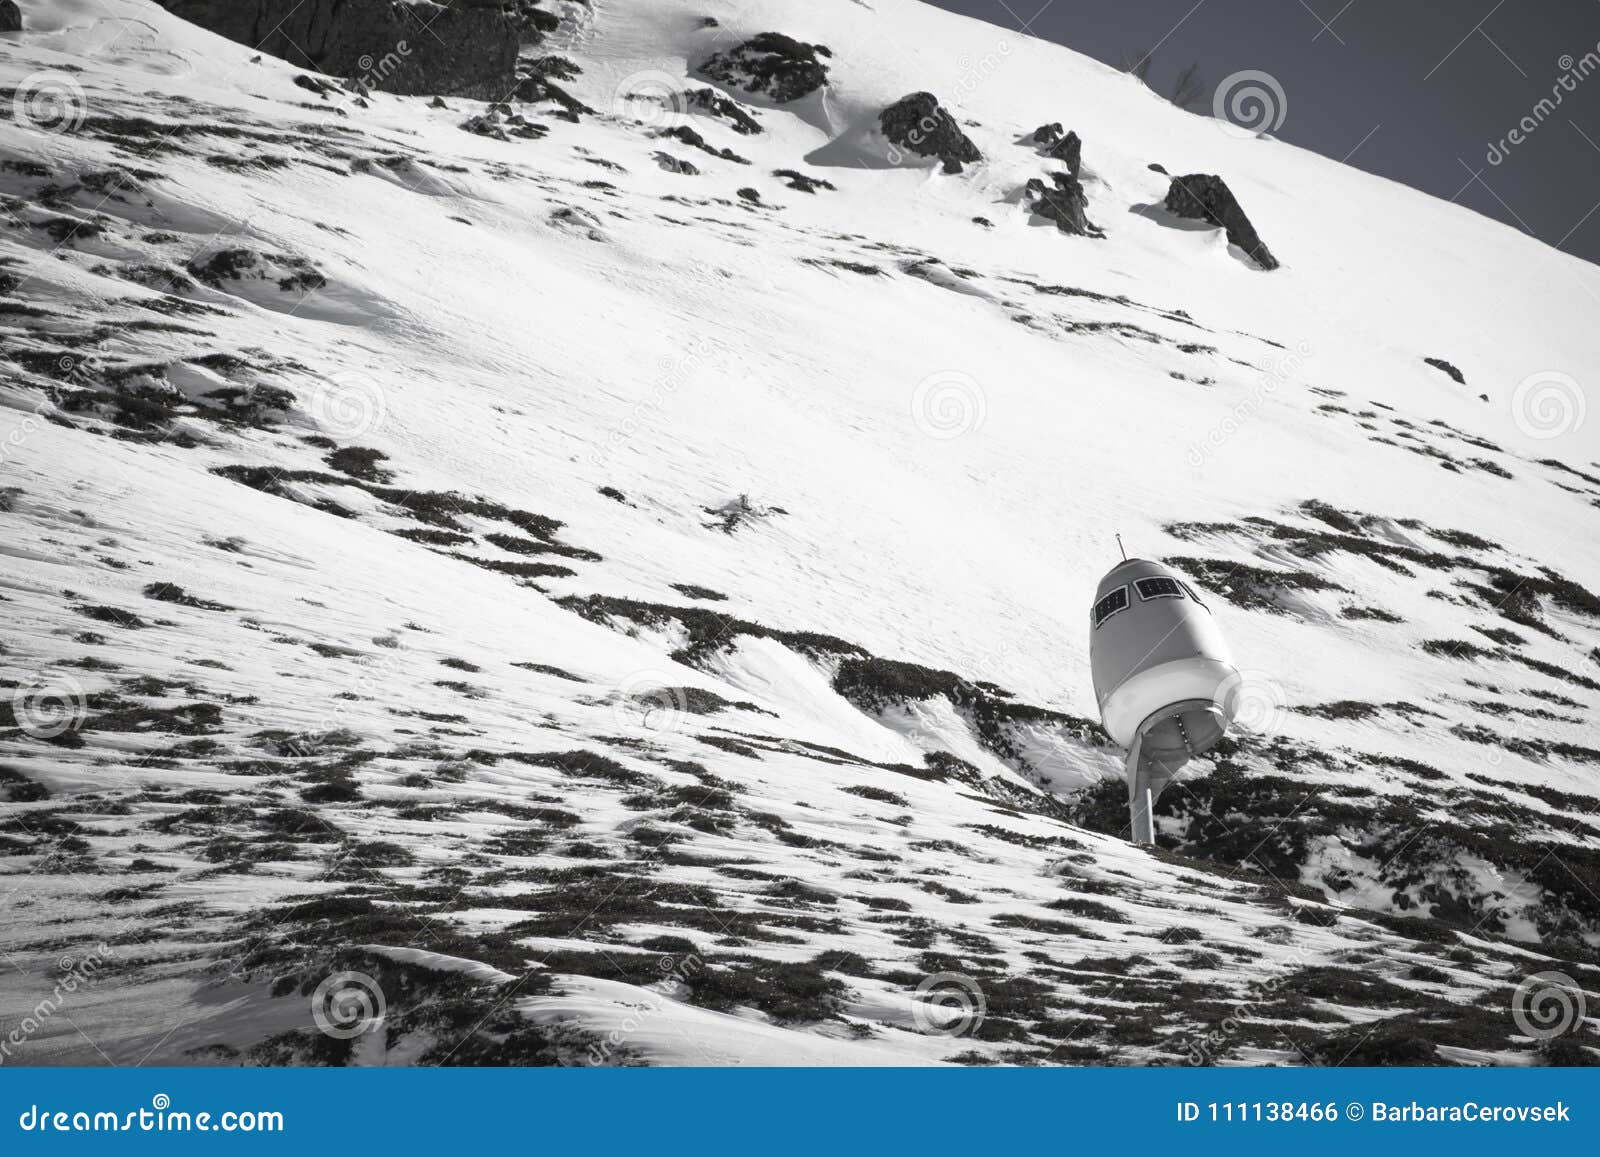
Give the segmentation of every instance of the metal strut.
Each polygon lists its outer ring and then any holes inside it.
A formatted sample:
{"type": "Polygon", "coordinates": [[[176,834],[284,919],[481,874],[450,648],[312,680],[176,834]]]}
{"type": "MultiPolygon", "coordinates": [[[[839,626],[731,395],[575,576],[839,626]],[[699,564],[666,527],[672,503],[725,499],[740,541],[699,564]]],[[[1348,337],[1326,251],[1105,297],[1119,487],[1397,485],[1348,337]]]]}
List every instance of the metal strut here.
{"type": "Polygon", "coordinates": [[[1174,712],[1154,714],[1140,726],[1127,756],[1126,773],[1129,790],[1130,837],[1135,843],[1150,845],[1155,843],[1153,808],[1155,802],[1167,785],[1195,751],[1188,730],[1181,716],[1174,712]],[[1181,745],[1181,753],[1175,758],[1165,758],[1172,744],[1163,745],[1168,737],[1156,742],[1156,753],[1148,751],[1146,742],[1148,734],[1163,724],[1171,724],[1181,745]]]}

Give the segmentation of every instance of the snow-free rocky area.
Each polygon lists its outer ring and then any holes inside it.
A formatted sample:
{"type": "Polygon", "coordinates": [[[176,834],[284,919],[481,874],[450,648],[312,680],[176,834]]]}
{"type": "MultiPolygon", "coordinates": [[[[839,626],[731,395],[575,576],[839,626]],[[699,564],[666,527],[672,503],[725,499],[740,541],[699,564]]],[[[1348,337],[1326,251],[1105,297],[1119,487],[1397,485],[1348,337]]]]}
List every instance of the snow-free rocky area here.
{"type": "Polygon", "coordinates": [[[1594,1063],[1600,1048],[1600,750],[1600,422],[1533,406],[1526,382],[1568,384],[1600,365],[1600,271],[1461,208],[1169,105],[1133,79],[1059,48],[904,0],[569,0],[523,62],[552,83],[506,105],[350,90],[187,24],[147,0],[20,0],[24,31],[0,34],[0,791],[0,1029],[5,1063],[899,1064],[912,1063],[1594,1063]],[[1088,677],[1087,607],[1121,536],[1199,584],[1250,677],[1241,727],[1162,799],[1156,852],[1127,844],[1119,758],[1097,726],[1088,677]],[[1281,267],[1267,272],[1216,228],[1167,210],[1168,175],[1220,175],[1281,267]],[[1517,985],[1544,972],[1568,976],[1569,1034],[1546,1041],[1511,1011],[1517,985]],[[879,113],[923,91],[948,111],[936,156],[885,139],[879,113]],[[1079,189],[1034,130],[1056,121],[1082,139],[1079,189]],[[784,73],[745,43],[770,31],[820,50],[784,73]],[[1035,196],[1053,182],[1102,236],[1069,234],[1035,196]]]}

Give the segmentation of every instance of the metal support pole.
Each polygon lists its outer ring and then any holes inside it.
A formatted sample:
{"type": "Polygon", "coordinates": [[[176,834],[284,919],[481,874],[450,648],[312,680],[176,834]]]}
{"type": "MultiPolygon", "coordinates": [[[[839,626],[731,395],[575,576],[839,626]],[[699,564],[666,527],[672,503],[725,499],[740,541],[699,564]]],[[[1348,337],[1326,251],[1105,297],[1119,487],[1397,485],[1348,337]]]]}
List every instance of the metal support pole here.
{"type": "Polygon", "coordinates": [[[1126,767],[1129,795],[1129,807],[1132,841],[1139,844],[1154,845],[1153,810],[1154,797],[1151,790],[1150,769],[1141,756],[1144,739],[1144,732],[1142,728],[1137,734],[1128,755],[1126,767]]]}

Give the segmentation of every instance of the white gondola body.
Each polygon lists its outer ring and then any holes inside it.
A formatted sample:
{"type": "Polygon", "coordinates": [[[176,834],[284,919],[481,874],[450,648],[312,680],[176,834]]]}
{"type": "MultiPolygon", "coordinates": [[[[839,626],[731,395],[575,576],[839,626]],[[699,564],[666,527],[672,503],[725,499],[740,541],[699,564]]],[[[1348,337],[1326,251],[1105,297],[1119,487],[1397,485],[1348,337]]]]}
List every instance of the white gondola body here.
{"type": "Polygon", "coordinates": [[[1232,721],[1234,691],[1240,679],[1214,617],[1189,583],[1161,564],[1135,558],[1120,563],[1101,580],[1091,612],[1091,664],[1095,694],[1105,729],[1129,754],[1130,805],[1133,809],[1135,840],[1153,840],[1149,810],[1156,796],[1183,764],[1217,744],[1232,721]]]}

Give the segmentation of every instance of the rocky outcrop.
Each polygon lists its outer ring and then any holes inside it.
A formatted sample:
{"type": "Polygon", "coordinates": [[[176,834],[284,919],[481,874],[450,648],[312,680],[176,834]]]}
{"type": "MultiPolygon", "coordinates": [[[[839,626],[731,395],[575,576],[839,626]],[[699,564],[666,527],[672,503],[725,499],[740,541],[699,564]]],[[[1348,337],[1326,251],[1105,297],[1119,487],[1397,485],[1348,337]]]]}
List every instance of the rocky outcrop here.
{"type": "Polygon", "coordinates": [[[21,12],[14,0],[0,0],[0,32],[21,31],[23,26],[21,12]]]}
{"type": "Polygon", "coordinates": [[[1038,127],[1031,136],[1033,143],[1040,146],[1042,155],[1067,164],[1071,175],[1075,178],[1080,176],[1082,141],[1074,131],[1064,131],[1060,122],[1054,122],[1038,127]]]}
{"type": "Polygon", "coordinates": [[[802,98],[826,85],[828,69],[821,59],[831,57],[831,52],[825,45],[804,43],[779,33],[764,32],[725,52],[715,54],[702,64],[699,71],[705,76],[746,92],[763,95],[777,103],[785,103],[802,98]]]}
{"type": "Polygon", "coordinates": [[[337,4],[303,3],[298,0],[157,0],[169,11],[202,27],[305,68],[360,80],[374,89],[401,94],[442,94],[489,100],[505,99],[516,85],[515,69],[521,28],[500,0],[458,0],[447,6],[419,0],[344,0],[337,4]]]}
{"type": "Polygon", "coordinates": [[[1075,179],[1080,176],[1082,142],[1075,132],[1070,131],[1046,150],[1045,155],[1052,159],[1061,161],[1067,165],[1070,175],[1075,179]]]}
{"type": "Polygon", "coordinates": [[[1074,235],[1102,238],[1105,233],[1086,218],[1087,200],[1080,179],[1068,173],[1051,173],[1049,184],[1038,178],[1029,180],[1024,189],[1026,202],[1031,211],[1054,222],[1060,231],[1074,235]]]}
{"type": "Polygon", "coordinates": [[[1219,175],[1191,174],[1173,178],[1164,203],[1168,211],[1180,217],[1203,220],[1224,228],[1229,242],[1244,252],[1263,270],[1275,270],[1280,264],[1259,236],[1232,192],[1219,175]]]}
{"type": "Polygon", "coordinates": [[[1423,357],[1424,362],[1446,374],[1459,384],[1465,384],[1465,379],[1461,370],[1447,360],[1434,357],[1423,357]]]}
{"type": "Polygon", "coordinates": [[[686,92],[686,99],[688,106],[727,121],[732,130],[742,135],[753,135],[763,132],[760,124],[737,102],[710,88],[703,88],[686,92]]]}
{"type": "Polygon", "coordinates": [[[795,170],[787,169],[774,170],[774,175],[784,180],[788,188],[804,193],[814,194],[818,188],[835,191],[835,186],[830,182],[824,179],[813,177],[795,170]]]}
{"type": "Polygon", "coordinates": [[[983,156],[953,118],[930,92],[919,92],[908,95],[887,108],[880,115],[880,126],[886,138],[896,147],[920,156],[939,158],[947,172],[960,172],[965,164],[980,161],[983,156]]]}
{"type": "Polygon", "coordinates": [[[545,36],[559,28],[561,20],[556,14],[539,7],[538,0],[515,0],[514,7],[516,20],[522,40],[532,44],[541,43],[545,36]]]}

